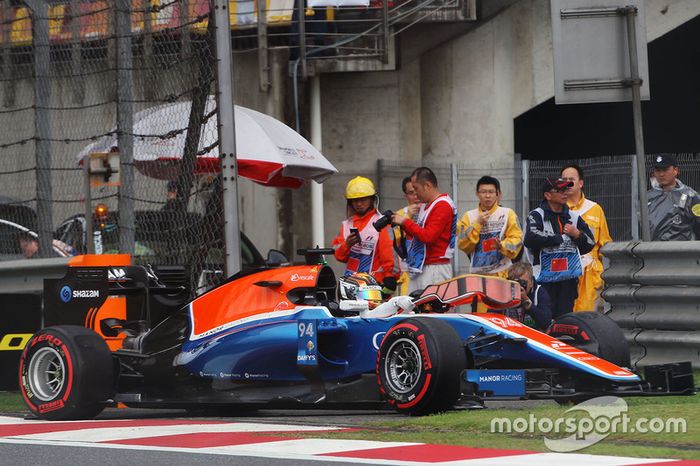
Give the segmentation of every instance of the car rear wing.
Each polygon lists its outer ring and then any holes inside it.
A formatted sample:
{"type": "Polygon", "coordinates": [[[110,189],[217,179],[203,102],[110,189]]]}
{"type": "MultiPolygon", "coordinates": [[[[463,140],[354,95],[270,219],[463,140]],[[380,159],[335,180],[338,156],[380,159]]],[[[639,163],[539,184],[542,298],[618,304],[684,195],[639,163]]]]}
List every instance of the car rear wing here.
{"type": "Polygon", "coordinates": [[[183,267],[173,266],[156,267],[156,272],[150,266],[132,265],[129,255],[83,255],[71,259],[64,277],[44,279],[43,301],[44,305],[43,317],[45,326],[64,325],[79,325],[93,330],[105,339],[112,349],[118,349],[124,336],[110,329],[111,323],[118,322],[121,327],[129,323],[138,322],[142,328],[158,323],[175,310],[179,309],[189,298],[188,288],[184,286],[188,276],[183,267]]]}

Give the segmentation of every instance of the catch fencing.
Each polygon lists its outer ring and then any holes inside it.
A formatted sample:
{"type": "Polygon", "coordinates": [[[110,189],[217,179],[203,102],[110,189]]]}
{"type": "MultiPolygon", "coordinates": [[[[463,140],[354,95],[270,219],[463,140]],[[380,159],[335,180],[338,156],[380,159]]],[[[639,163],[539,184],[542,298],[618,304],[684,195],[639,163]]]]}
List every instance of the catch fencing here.
{"type": "Polygon", "coordinates": [[[611,306],[610,316],[621,326],[632,349],[632,363],[637,366],[690,360],[695,368],[700,368],[700,275],[697,268],[700,263],[700,241],[676,242],[631,242],[610,243],[602,248],[602,252],[610,262],[610,267],[602,274],[607,286],[602,296],[611,306]]]}
{"type": "MultiPolygon", "coordinates": [[[[474,169],[465,164],[430,163],[428,165],[435,174],[441,191],[446,192],[455,200],[459,219],[467,211],[473,209],[479,204],[475,194],[475,189],[478,179],[485,175],[493,176],[500,181],[503,194],[501,205],[511,208],[515,211],[519,218],[523,218],[522,208],[523,204],[520,187],[522,176],[520,170],[521,164],[494,164],[488,169],[474,169]]],[[[378,194],[380,199],[379,206],[382,211],[386,209],[397,210],[405,207],[406,203],[402,189],[402,181],[417,167],[403,162],[380,159],[377,165],[378,194]]],[[[454,275],[467,273],[469,268],[466,256],[457,250],[453,266],[454,275]]]]}
{"type": "MultiPolygon", "coordinates": [[[[214,52],[215,30],[210,0],[11,0],[0,2],[0,209],[0,261],[37,257],[67,256],[87,252],[132,252],[136,263],[189,264],[193,295],[211,287],[223,279],[224,249],[222,190],[215,153],[219,142],[215,124],[209,124],[216,113],[217,63],[214,52]],[[89,185],[77,158],[95,153],[118,152],[120,185],[89,185]]],[[[257,49],[259,88],[265,93],[273,84],[271,50],[288,49],[292,75],[301,77],[320,72],[394,68],[394,35],[420,21],[475,20],[475,0],[425,0],[371,1],[369,6],[307,8],[304,0],[232,0],[228,2],[233,54],[244,54],[257,49]]],[[[298,128],[301,117],[298,103],[295,107],[298,128]]],[[[294,101],[299,98],[294,79],[294,101]]]]}
{"type": "MultiPolygon", "coordinates": [[[[584,190],[586,197],[599,203],[604,210],[611,235],[614,241],[625,241],[639,238],[637,179],[636,160],[634,155],[617,155],[600,157],[558,160],[537,160],[523,161],[524,186],[523,193],[529,210],[534,209],[541,202],[542,196],[540,188],[545,177],[559,177],[561,168],[570,164],[578,164],[584,171],[584,190]]],[[[700,190],[700,154],[675,154],[681,170],[679,178],[687,185],[700,190]]],[[[646,159],[646,168],[650,169],[657,154],[647,154],[646,159]]],[[[651,187],[647,182],[647,190],[651,187]]]]}
{"type": "Polygon", "coordinates": [[[216,158],[207,158],[218,146],[217,126],[205,124],[216,115],[216,87],[215,30],[208,0],[178,0],[52,1],[36,0],[19,3],[5,1],[0,8],[1,20],[0,151],[0,260],[72,255],[86,252],[94,244],[95,252],[133,252],[135,263],[189,264],[194,293],[198,286],[212,286],[207,281],[222,275],[202,272],[223,269],[223,212],[216,158]],[[120,186],[98,182],[89,185],[79,158],[93,152],[118,152],[120,186]],[[88,231],[91,218],[94,225],[94,237],[88,231]]]}

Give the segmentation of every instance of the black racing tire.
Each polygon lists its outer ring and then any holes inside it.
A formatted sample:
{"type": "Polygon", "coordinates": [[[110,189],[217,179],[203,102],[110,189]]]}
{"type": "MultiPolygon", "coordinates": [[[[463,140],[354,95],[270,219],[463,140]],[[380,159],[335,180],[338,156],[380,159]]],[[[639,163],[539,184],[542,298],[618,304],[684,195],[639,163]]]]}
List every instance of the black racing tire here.
{"type": "Polygon", "coordinates": [[[400,322],[389,329],[382,341],[378,352],[376,369],[380,393],[395,410],[408,415],[424,415],[449,410],[460,397],[460,373],[467,367],[467,357],[460,338],[455,330],[447,323],[439,318],[426,317],[424,318],[410,318],[400,322]]]}
{"type": "Polygon", "coordinates": [[[25,402],[34,415],[42,419],[51,420],[69,420],[94,418],[104,409],[104,401],[111,397],[113,389],[114,373],[111,351],[105,341],[95,332],[84,327],[65,325],[45,328],[36,333],[26,346],[20,359],[19,374],[19,382],[20,390],[25,402]]]}
{"type": "Polygon", "coordinates": [[[546,333],[570,345],[625,368],[631,367],[630,350],[624,335],[618,324],[606,315],[595,312],[576,312],[562,315],[554,320],[546,333]]]}

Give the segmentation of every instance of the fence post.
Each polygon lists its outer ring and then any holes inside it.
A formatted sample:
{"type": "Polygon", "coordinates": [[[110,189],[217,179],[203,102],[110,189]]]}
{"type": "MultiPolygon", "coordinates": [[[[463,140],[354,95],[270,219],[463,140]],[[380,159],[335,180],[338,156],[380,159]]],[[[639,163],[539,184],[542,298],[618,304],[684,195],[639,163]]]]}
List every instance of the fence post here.
{"type": "MultiPolygon", "coordinates": [[[[385,169],[385,163],[384,159],[377,159],[377,172],[376,177],[377,185],[377,191],[380,197],[380,199],[384,196],[385,192],[385,185],[384,181],[385,169]]],[[[378,209],[382,209],[381,204],[378,204],[378,209]]]]}
{"type": "Polygon", "coordinates": [[[513,207],[518,219],[523,219],[523,206],[522,189],[523,175],[522,171],[523,167],[521,154],[517,153],[514,156],[514,165],[513,169],[514,175],[514,179],[512,189],[514,189],[514,196],[513,207]]]}
{"type": "MultiPolygon", "coordinates": [[[[314,247],[324,247],[325,243],[324,230],[324,216],[323,185],[312,180],[310,181],[311,199],[311,204],[312,242],[314,247]]],[[[322,137],[321,92],[320,75],[317,74],[312,77],[311,86],[310,106],[311,132],[311,142],[318,150],[322,150],[322,137]]]]}
{"type": "Polygon", "coordinates": [[[256,0],[257,10],[257,27],[258,49],[258,66],[260,91],[267,92],[270,86],[270,71],[269,58],[268,41],[266,0],[256,0]]]}
{"type": "Polygon", "coordinates": [[[39,251],[39,257],[52,257],[52,239],[53,231],[52,204],[51,159],[50,144],[51,132],[49,110],[51,93],[50,88],[50,54],[48,16],[48,6],[45,0],[38,0],[29,4],[33,7],[33,32],[35,83],[35,93],[36,169],[36,187],[39,251]]]}
{"type": "Polygon", "coordinates": [[[527,221],[527,217],[530,211],[529,207],[530,203],[529,194],[529,190],[530,178],[529,180],[530,160],[522,160],[521,163],[522,168],[521,169],[522,176],[521,181],[521,196],[522,202],[521,207],[522,215],[520,218],[522,230],[525,231],[527,221]]]}
{"type": "MultiPolygon", "coordinates": [[[[457,165],[458,164],[452,163],[450,164],[451,178],[451,187],[452,197],[454,201],[457,208],[456,215],[459,215],[459,210],[458,206],[459,198],[459,173],[457,165]]],[[[457,276],[459,273],[459,249],[455,246],[455,251],[454,256],[452,262],[453,276],[457,276]]]]}
{"type": "Polygon", "coordinates": [[[217,60],[216,67],[218,91],[219,91],[217,106],[219,129],[220,153],[222,169],[223,197],[225,224],[224,232],[226,251],[226,277],[230,276],[241,270],[241,248],[238,204],[237,171],[235,128],[233,66],[231,46],[231,33],[228,0],[214,0],[214,17],[208,18],[215,21],[216,56],[217,60]]]}
{"type": "MultiPolygon", "coordinates": [[[[82,57],[80,31],[80,21],[76,20],[71,20],[70,30],[71,32],[71,71],[74,76],[79,76],[82,72],[82,57]]],[[[82,104],[85,98],[84,83],[77,80],[72,85],[74,103],[78,104],[82,104]]],[[[81,0],[70,0],[70,8],[74,15],[79,14],[81,0]]]]}
{"type": "Polygon", "coordinates": [[[304,0],[296,0],[296,7],[298,10],[299,45],[299,57],[302,67],[302,78],[305,79],[308,75],[306,56],[307,53],[306,48],[306,33],[305,29],[306,27],[305,23],[306,3],[304,0]]]}
{"type": "Polygon", "coordinates": [[[638,195],[640,206],[639,214],[640,224],[640,230],[643,241],[650,241],[650,227],[648,219],[646,181],[645,156],[642,117],[640,90],[642,82],[639,76],[637,47],[636,40],[636,28],[635,24],[638,11],[637,6],[627,6],[623,8],[626,12],[626,19],[629,57],[630,63],[631,85],[632,95],[635,144],[637,164],[638,182],[640,185],[638,189],[638,195]]]}
{"type": "MultiPolygon", "coordinates": [[[[10,44],[11,30],[10,24],[6,24],[0,31],[2,42],[2,59],[3,95],[3,106],[12,108],[15,104],[16,94],[15,90],[17,82],[12,79],[13,73],[13,68],[11,65],[12,49],[10,44]]],[[[3,21],[7,21],[11,17],[11,13],[14,7],[8,2],[2,2],[0,5],[0,10],[2,14],[3,21]]]]}
{"type": "Polygon", "coordinates": [[[640,212],[639,177],[637,159],[635,156],[631,157],[632,163],[631,192],[631,214],[630,218],[631,226],[631,235],[633,240],[640,240],[640,227],[639,216],[640,212]]]}
{"type": "MultiPolygon", "coordinates": [[[[119,249],[121,253],[133,254],[135,241],[134,196],[133,147],[133,62],[131,38],[131,20],[130,16],[131,4],[130,0],[116,0],[115,24],[117,48],[117,122],[118,144],[120,155],[121,185],[119,189],[118,205],[119,215],[119,249]]],[[[93,236],[88,233],[88,242],[93,236]]]]}

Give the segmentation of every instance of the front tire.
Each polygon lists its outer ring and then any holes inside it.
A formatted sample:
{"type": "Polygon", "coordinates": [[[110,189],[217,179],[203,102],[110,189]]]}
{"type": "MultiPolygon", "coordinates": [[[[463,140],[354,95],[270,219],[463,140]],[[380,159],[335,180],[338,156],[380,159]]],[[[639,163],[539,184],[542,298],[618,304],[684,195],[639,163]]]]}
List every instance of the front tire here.
{"type": "Polygon", "coordinates": [[[42,419],[56,420],[89,419],[100,413],[104,407],[104,403],[111,395],[114,377],[111,351],[104,340],[92,330],[78,326],[57,326],[43,329],[36,333],[28,343],[24,350],[20,360],[19,373],[20,390],[26,404],[35,415],[42,419]]]}
{"type": "Polygon", "coordinates": [[[460,374],[467,364],[466,353],[458,334],[449,324],[437,318],[409,318],[393,326],[386,334],[380,346],[377,362],[377,373],[380,392],[390,405],[400,412],[409,415],[423,415],[447,410],[453,406],[460,396],[460,374]]]}
{"type": "Polygon", "coordinates": [[[576,312],[565,314],[554,320],[547,333],[552,336],[577,348],[597,356],[621,367],[631,368],[630,350],[624,335],[617,323],[607,316],[596,312],[576,312]]]}

